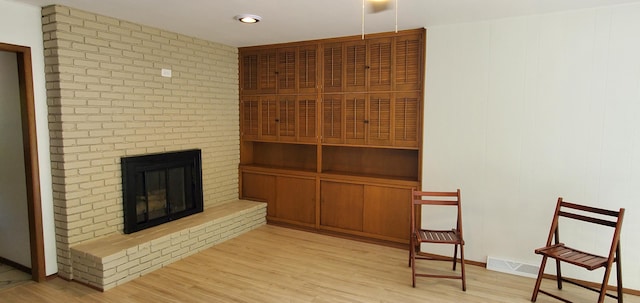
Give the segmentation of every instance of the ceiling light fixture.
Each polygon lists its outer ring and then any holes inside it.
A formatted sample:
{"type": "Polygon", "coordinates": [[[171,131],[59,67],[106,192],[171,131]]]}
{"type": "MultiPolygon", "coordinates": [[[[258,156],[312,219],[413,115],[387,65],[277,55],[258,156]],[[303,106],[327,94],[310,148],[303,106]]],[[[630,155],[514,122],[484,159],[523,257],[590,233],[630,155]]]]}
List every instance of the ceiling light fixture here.
{"type": "Polygon", "coordinates": [[[258,16],[259,15],[246,14],[243,14],[235,16],[235,19],[243,23],[250,23],[248,24],[256,23],[262,20],[262,17],[258,16]]]}

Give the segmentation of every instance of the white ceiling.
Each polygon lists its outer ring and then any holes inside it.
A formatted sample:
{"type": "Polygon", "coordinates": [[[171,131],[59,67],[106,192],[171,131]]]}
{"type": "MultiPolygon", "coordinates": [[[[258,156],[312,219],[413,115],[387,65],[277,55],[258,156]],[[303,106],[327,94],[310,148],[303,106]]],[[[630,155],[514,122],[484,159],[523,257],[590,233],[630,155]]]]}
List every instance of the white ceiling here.
{"type": "MultiPolygon", "coordinates": [[[[59,4],[196,37],[238,47],[353,35],[359,35],[361,31],[362,9],[362,0],[11,0],[39,6],[59,4]],[[262,16],[263,20],[256,24],[243,24],[234,20],[234,16],[244,13],[254,14],[262,16]]],[[[400,30],[517,16],[636,2],[640,0],[398,0],[398,26],[400,30]]],[[[395,27],[395,11],[393,8],[380,13],[365,13],[365,32],[369,33],[393,31],[395,27]]],[[[390,0],[392,5],[397,0],[390,0]]]]}

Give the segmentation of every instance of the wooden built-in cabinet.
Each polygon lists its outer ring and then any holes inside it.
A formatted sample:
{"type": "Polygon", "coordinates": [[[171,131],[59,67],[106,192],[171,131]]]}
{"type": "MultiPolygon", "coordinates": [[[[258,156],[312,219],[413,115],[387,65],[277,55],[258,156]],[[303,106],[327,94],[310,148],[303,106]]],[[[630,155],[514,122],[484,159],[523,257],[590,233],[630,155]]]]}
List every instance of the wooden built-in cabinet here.
{"type": "Polygon", "coordinates": [[[385,242],[408,244],[411,188],[420,188],[422,144],[421,136],[424,88],[425,29],[418,29],[393,33],[370,34],[364,40],[359,36],[243,48],[239,49],[241,138],[240,147],[240,198],[267,201],[267,218],[269,222],[292,225],[317,231],[345,234],[385,242]]]}

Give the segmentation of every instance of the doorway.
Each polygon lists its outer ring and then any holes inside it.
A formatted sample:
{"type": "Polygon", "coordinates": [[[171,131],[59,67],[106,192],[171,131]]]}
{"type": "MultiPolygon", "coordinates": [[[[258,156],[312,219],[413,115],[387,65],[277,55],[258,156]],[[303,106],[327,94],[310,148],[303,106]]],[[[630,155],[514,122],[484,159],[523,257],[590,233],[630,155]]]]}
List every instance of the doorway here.
{"type": "MultiPolygon", "coordinates": [[[[32,279],[39,282],[45,280],[46,276],[45,267],[41,201],[40,184],[36,130],[35,109],[32,70],[31,51],[29,47],[0,43],[0,51],[7,53],[17,61],[17,76],[20,120],[17,124],[21,127],[10,130],[19,133],[15,136],[22,139],[22,157],[24,165],[19,167],[24,168],[24,177],[21,182],[25,185],[23,192],[26,196],[27,216],[16,220],[28,220],[28,239],[30,251],[30,265],[32,279]]],[[[5,142],[1,144],[11,144],[11,142],[5,142]]]]}

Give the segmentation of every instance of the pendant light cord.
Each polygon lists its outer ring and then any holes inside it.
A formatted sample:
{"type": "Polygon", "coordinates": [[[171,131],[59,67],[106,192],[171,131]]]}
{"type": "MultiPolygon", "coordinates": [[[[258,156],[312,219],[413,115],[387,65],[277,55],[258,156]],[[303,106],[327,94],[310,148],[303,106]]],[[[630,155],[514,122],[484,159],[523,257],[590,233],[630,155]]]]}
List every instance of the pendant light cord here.
{"type": "Polygon", "coordinates": [[[364,40],[364,31],[365,19],[364,21],[365,15],[365,0],[362,0],[362,14],[361,31],[362,40],[364,40]]]}
{"type": "Polygon", "coordinates": [[[398,33],[398,0],[395,0],[395,33],[398,33]]]}

